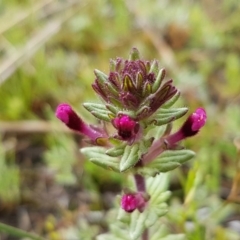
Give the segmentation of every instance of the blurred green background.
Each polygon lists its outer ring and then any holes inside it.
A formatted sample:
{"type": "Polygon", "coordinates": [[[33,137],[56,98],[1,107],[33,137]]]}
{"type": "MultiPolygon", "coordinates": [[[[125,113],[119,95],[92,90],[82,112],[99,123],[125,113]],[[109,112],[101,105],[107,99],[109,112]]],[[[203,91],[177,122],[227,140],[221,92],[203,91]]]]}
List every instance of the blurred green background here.
{"type": "MultiPolygon", "coordinates": [[[[167,72],[167,78],[173,78],[176,86],[183,93],[179,106],[188,106],[191,112],[200,106],[206,109],[208,116],[207,124],[196,137],[188,139],[184,144],[197,153],[196,158],[187,164],[171,173],[170,189],[173,193],[169,203],[169,213],[163,220],[171,233],[185,233],[187,239],[198,240],[240,240],[240,58],[240,5],[238,0],[163,0],[159,1],[139,0],[128,1],[118,0],[0,0],[0,7],[0,166],[0,221],[27,231],[32,231],[53,240],[93,239],[96,234],[107,230],[104,212],[113,206],[115,195],[121,192],[125,176],[98,168],[83,159],[78,150],[83,144],[81,137],[69,132],[54,116],[55,107],[62,102],[68,102],[89,122],[96,123],[90,114],[83,110],[81,104],[86,101],[99,101],[91,88],[94,77],[93,70],[96,68],[108,73],[109,69],[109,58],[120,56],[127,58],[132,47],[137,47],[144,59],[158,59],[167,72]]],[[[9,240],[20,239],[0,233],[1,240],[9,240]]],[[[185,119],[177,121],[175,127],[179,126],[185,119]]]]}

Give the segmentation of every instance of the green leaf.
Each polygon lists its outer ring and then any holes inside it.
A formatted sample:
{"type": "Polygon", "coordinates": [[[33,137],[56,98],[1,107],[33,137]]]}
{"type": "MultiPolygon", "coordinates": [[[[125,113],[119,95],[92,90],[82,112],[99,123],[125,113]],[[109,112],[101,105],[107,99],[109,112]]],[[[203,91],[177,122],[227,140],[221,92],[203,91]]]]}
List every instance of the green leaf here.
{"type": "Polygon", "coordinates": [[[114,114],[116,115],[118,113],[119,109],[115,106],[114,106],[111,104],[106,104],[106,108],[114,114]]]}
{"type": "Polygon", "coordinates": [[[111,114],[111,112],[107,110],[106,106],[102,104],[92,103],[84,103],[83,106],[93,115],[99,119],[104,121],[108,121],[108,122],[110,121],[109,114],[111,114]]]}
{"type": "Polygon", "coordinates": [[[138,212],[140,211],[135,211],[132,213],[131,214],[131,220],[129,232],[130,238],[132,240],[137,240],[142,234],[146,228],[145,225],[145,221],[147,220],[147,216],[149,212],[146,210],[142,213],[138,212]]]}
{"type": "Polygon", "coordinates": [[[158,195],[165,191],[168,189],[169,181],[169,174],[165,173],[158,175],[155,177],[148,177],[147,180],[147,188],[149,193],[151,193],[151,199],[153,199],[154,194],[158,195]]]}
{"type": "Polygon", "coordinates": [[[107,82],[106,81],[105,86],[108,90],[110,94],[111,93],[113,96],[114,97],[118,98],[119,94],[119,90],[117,89],[116,88],[111,82],[107,82]]]}
{"type": "Polygon", "coordinates": [[[146,117],[149,113],[151,109],[147,106],[145,106],[141,107],[141,108],[137,110],[136,115],[138,119],[142,119],[146,117]]]}
{"type": "MultiPolygon", "coordinates": [[[[129,224],[131,219],[130,217],[131,215],[125,212],[126,211],[121,208],[120,207],[118,211],[117,220],[118,220],[124,223],[129,224]]],[[[119,202],[120,204],[120,199],[119,202]]]]}
{"type": "Polygon", "coordinates": [[[168,197],[170,196],[170,192],[165,190],[168,188],[169,182],[169,174],[167,173],[162,173],[154,177],[148,177],[146,183],[149,194],[151,197],[149,202],[150,206],[153,205],[157,205],[165,202],[168,197]]]}
{"type": "Polygon", "coordinates": [[[106,106],[104,104],[92,103],[83,103],[83,105],[89,112],[96,111],[107,111],[106,106]]]}
{"type": "Polygon", "coordinates": [[[96,69],[95,68],[94,72],[101,86],[105,85],[103,84],[106,83],[108,80],[108,76],[104,73],[96,69]]]}
{"type": "Polygon", "coordinates": [[[152,92],[154,93],[158,90],[161,85],[162,81],[164,78],[166,73],[165,69],[161,69],[158,73],[155,81],[152,86],[152,92]]]}
{"type": "Polygon", "coordinates": [[[139,144],[135,144],[131,146],[127,145],[125,148],[122,158],[120,162],[120,171],[123,172],[134,166],[138,161],[141,155],[141,152],[139,150],[139,144]]]}
{"type": "MultiPolygon", "coordinates": [[[[169,162],[167,163],[161,163],[156,166],[155,169],[158,169],[159,172],[167,172],[173,170],[178,167],[182,165],[176,162],[169,162]]],[[[150,166],[153,168],[154,168],[154,166],[150,166]]]]}
{"type": "Polygon", "coordinates": [[[169,234],[169,227],[168,227],[163,223],[159,224],[161,223],[157,222],[149,229],[150,231],[150,239],[153,240],[186,240],[186,236],[183,234],[169,234]]]}
{"type": "Polygon", "coordinates": [[[117,98],[110,96],[108,98],[111,103],[115,106],[121,108],[122,106],[122,105],[121,101],[117,98]]]}
{"type": "Polygon", "coordinates": [[[162,238],[162,237],[166,236],[167,232],[167,229],[165,225],[161,223],[161,224],[160,226],[159,222],[157,222],[151,227],[150,232],[151,240],[161,240],[162,238]]]}
{"type": "Polygon", "coordinates": [[[177,92],[174,96],[162,105],[161,108],[169,108],[174,105],[174,104],[179,98],[181,94],[179,93],[181,92],[177,92]]]}
{"type": "Polygon", "coordinates": [[[159,71],[158,61],[157,60],[153,60],[152,64],[151,62],[151,66],[149,72],[150,73],[155,73],[153,74],[157,75],[159,71]]]}
{"type": "Polygon", "coordinates": [[[140,59],[140,54],[137,48],[132,48],[131,52],[130,53],[129,59],[130,61],[134,61],[140,59]]]}
{"type": "Polygon", "coordinates": [[[135,90],[136,92],[135,84],[134,86],[133,81],[129,75],[126,75],[123,80],[123,87],[124,91],[127,91],[125,92],[129,91],[131,92],[135,90]]]}
{"type": "Polygon", "coordinates": [[[35,233],[30,233],[25,231],[18,228],[13,227],[9,225],[2,223],[0,223],[0,233],[6,233],[8,235],[17,237],[18,239],[22,238],[21,239],[25,238],[23,239],[40,240],[46,240],[46,239],[34,234],[35,233]]]}
{"type": "Polygon", "coordinates": [[[157,163],[177,162],[181,164],[189,160],[195,156],[195,153],[192,151],[187,149],[184,149],[180,150],[167,150],[162,153],[157,159],[150,163],[154,165],[155,163],[159,164],[157,163]]]}
{"type": "Polygon", "coordinates": [[[154,168],[142,167],[144,168],[139,168],[137,171],[138,173],[143,175],[146,176],[151,176],[153,177],[157,175],[158,173],[159,175],[159,170],[154,168]]]}
{"type": "Polygon", "coordinates": [[[170,122],[175,120],[183,116],[187,113],[188,109],[189,108],[184,107],[183,108],[179,108],[171,109],[160,108],[160,110],[150,118],[148,122],[149,124],[153,123],[157,126],[163,125],[170,122]]]}
{"type": "Polygon", "coordinates": [[[111,121],[109,112],[94,111],[90,113],[92,113],[92,115],[101,120],[109,122],[111,121]]]}
{"type": "Polygon", "coordinates": [[[151,94],[152,90],[152,85],[148,82],[146,82],[143,87],[143,96],[149,96],[151,94]]]}
{"type": "Polygon", "coordinates": [[[152,145],[152,143],[154,139],[153,137],[149,137],[151,138],[142,139],[144,140],[140,141],[140,147],[142,154],[146,153],[151,145],[152,145]]]}
{"type": "Polygon", "coordinates": [[[95,239],[100,240],[129,240],[129,234],[126,227],[126,224],[123,223],[119,221],[117,221],[112,224],[110,224],[110,229],[111,233],[103,234],[100,235],[95,239]]]}
{"type": "Polygon", "coordinates": [[[145,129],[144,133],[147,138],[153,137],[154,139],[158,139],[162,137],[166,130],[167,125],[160,126],[156,128],[154,125],[147,125],[147,129],[145,129]]]}
{"type": "Polygon", "coordinates": [[[190,150],[183,149],[181,150],[167,150],[162,153],[159,157],[145,166],[145,167],[138,169],[138,172],[143,174],[146,175],[154,176],[159,173],[162,172],[167,172],[172,170],[178,167],[195,156],[194,152],[190,150]]]}
{"type": "Polygon", "coordinates": [[[136,83],[135,84],[137,89],[142,89],[143,79],[143,75],[140,71],[139,73],[138,71],[136,79],[136,83]]]}
{"type": "Polygon", "coordinates": [[[80,150],[89,160],[97,165],[102,167],[106,169],[111,169],[115,171],[119,171],[119,158],[108,156],[106,153],[106,149],[102,147],[85,147],[80,150]]]}
{"type": "Polygon", "coordinates": [[[124,152],[125,146],[127,144],[123,143],[118,146],[111,148],[106,151],[106,154],[110,156],[115,157],[121,156],[124,152]]]}
{"type": "MultiPolygon", "coordinates": [[[[128,239],[127,234],[128,236],[127,231],[128,230],[124,229],[124,224],[121,222],[117,222],[119,223],[112,224],[110,227],[111,231],[114,232],[116,237],[119,237],[116,239],[128,239]]],[[[117,238],[113,238],[110,240],[115,239],[117,238]]]]}
{"type": "Polygon", "coordinates": [[[137,240],[142,234],[145,229],[149,228],[155,224],[161,216],[165,215],[168,211],[168,209],[167,204],[163,203],[160,205],[154,205],[150,203],[149,202],[149,207],[144,210],[145,211],[141,213],[138,211],[134,211],[131,215],[130,230],[129,228],[130,233],[129,233],[132,240],[137,240]]]}

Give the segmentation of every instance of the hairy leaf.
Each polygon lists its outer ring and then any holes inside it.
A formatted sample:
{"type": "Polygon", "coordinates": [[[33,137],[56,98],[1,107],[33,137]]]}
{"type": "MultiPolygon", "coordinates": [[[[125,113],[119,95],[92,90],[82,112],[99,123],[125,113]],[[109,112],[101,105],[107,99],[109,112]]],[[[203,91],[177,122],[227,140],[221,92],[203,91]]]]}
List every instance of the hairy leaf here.
{"type": "Polygon", "coordinates": [[[101,120],[108,121],[108,122],[110,121],[110,117],[108,116],[112,113],[106,108],[106,106],[102,104],[90,103],[84,103],[83,105],[90,113],[96,117],[101,120]]]}
{"type": "Polygon", "coordinates": [[[195,154],[193,151],[185,149],[181,149],[183,150],[167,150],[162,153],[158,158],[148,164],[144,167],[138,169],[138,172],[142,174],[150,176],[154,176],[159,173],[163,172],[167,172],[172,170],[178,167],[195,156],[195,154]]]}
{"type": "Polygon", "coordinates": [[[141,153],[139,149],[139,144],[135,144],[131,146],[126,146],[124,152],[124,153],[120,162],[120,171],[123,172],[134,166],[138,161],[141,155],[141,153]]]}
{"type": "Polygon", "coordinates": [[[174,105],[177,100],[179,99],[180,95],[181,95],[179,91],[175,94],[175,95],[162,105],[161,108],[169,108],[174,105]]]}
{"type": "Polygon", "coordinates": [[[163,125],[170,122],[175,120],[183,116],[187,113],[188,110],[189,109],[184,107],[182,108],[168,109],[162,108],[153,115],[154,116],[150,118],[148,122],[149,124],[153,123],[158,126],[163,125]]]}
{"type": "Polygon", "coordinates": [[[113,157],[106,155],[106,149],[102,147],[85,147],[80,150],[89,160],[97,165],[102,167],[106,169],[111,169],[115,171],[119,171],[119,158],[113,157]]]}

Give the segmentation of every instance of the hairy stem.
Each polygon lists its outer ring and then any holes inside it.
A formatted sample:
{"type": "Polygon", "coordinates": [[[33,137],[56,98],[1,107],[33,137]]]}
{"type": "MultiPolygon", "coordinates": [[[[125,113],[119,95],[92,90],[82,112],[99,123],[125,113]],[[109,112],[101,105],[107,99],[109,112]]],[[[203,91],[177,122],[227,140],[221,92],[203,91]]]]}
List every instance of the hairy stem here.
{"type": "MultiPolygon", "coordinates": [[[[146,188],[145,179],[142,175],[138,174],[136,174],[134,175],[136,187],[139,193],[140,192],[146,192],[146,188]]],[[[142,240],[147,240],[149,239],[148,234],[148,229],[145,229],[142,235],[142,240]]]]}
{"type": "Polygon", "coordinates": [[[148,240],[149,239],[148,236],[148,229],[145,229],[142,235],[142,240],[148,240]]]}
{"type": "Polygon", "coordinates": [[[136,174],[134,175],[136,187],[139,192],[146,192],[145,178],[141,175],[140,174],[136,174]]]}

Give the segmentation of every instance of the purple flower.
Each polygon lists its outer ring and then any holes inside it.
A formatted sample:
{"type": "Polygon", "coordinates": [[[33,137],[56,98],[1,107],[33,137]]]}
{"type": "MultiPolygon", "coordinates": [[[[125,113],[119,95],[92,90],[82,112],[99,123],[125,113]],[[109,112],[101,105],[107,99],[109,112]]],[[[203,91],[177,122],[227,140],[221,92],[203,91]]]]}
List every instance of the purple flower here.
{"type": "Polygon", "coordinates": [[[190,115],[183,125],[180,130],[179,130],[184,137],[184,138],[193,136],[198,133],[201,128],[205,125],[207,118],[207,116],[205,110],[202,108],[197,108],[195,112],[190,115]]]}
{"type": "Polygon", "coordinates": [[[63,103],[59,105],[58,106],[55,113],[56,117],[64,123],[72,130],[76,131],[86,136],[96,143],[98,138],[101,138],[106,137],[106,136],[103,130],[99,128],[86,124],[76,113],[72,108],[71,106],[65,103],[63,103]]]}
{"type": "Polygon", "coordinates": [[[107,75],[95,69],[96,80],[92,86],[96,93],[108,104],[112,104],[119,107],[122,110],[129,110],[137,112],[137,119],[140,120],[147,118],[159,109],[163,104],[174,96],[178,91],[172,84],[172,79],[162,84],[165,74],[165,70],[159,68],[157,61],[144,61],[139,59],[139,53],[137,49],[133,48],[128,61],[121,58],[116,59],[111,61],[111,72],[107,75]],[[142,111],[137,111],[142,108],[142,111]]]}
{"type": "Polygon", "coordinates": [[[207,119],[206,111],[202,108],[198,108],[195,112],[191,114],[182,126],[176,133],[169,135],[166,139],[166,140],[170,147],[171,146],[175,145],[178,142],[188,137],[190,137],[196,135],[199,131],[205,124],[207,119]]]}
{"type": "Polygon", "coordinates": [[[122,209],[123,209],[127,212],[131,213],[132,212],[136,209],[137,209],[138,204],[137,203],[137,199],[135,195],[133,194],[126,194],[125,196],[124,194],[121,200],[121,205],[122,209]]]}
{"type": "Polygon", "coordinates": [[[118,134],[122,140],[134,140],[136,135],[137,134],[139,130],[139,126],[138,122],[137,122],[127,115],[120,115],[111,121],[114,127],[118,130],[118,134]]]}
{"type": "Polygon", "coordinates": [[[189,123],[191,126],[191,130],[194,131],[199,131],[201,127],[202,128],[205,124],[207,119],[207,116],[205,110],[203,108],[199,108],[190,116],[188,121],[191,123],[189,123]]]}
{"type": "Polygon", "coordinates": [[[152,146],[149,149],[148,153],[146,154],[142,157],[142,161],[144,164],[148,163],[152,161],[163,152],[166,148],[171,149],[175,149],[173,148],[177,147],[177,143],[185,139],[185,138],[193,136],[197,134],[201,128],[205,125],[207,117],[205,110],[202,108],[197,108],[195,112],[191,114],[182,126],[178,131],[165,137],[166,138],[161,138],[153,142],[152,146]]]}
{"type": "Polygon", "coordinates": [[[58,106],[55,114],[58,119],[59,119],[64,123],[71,129],[77,131],[82,132],[83,127],[84,123],[76,113],[77,112],[74,112],[70,105],[66,104],[67,103],[63,103],[59,105],[58,106]]]}
{"type": "Polygon", "coordinates": [[[132,193],[124,194],[122,197],[121,202],[121,206],[125,211],[130,213],[137,209],[141,212],[143,212],[147,202],[149,199],[149,197],[143,196],[147,194],[145,193],[140,192],[136,193],[132,193]]]}

